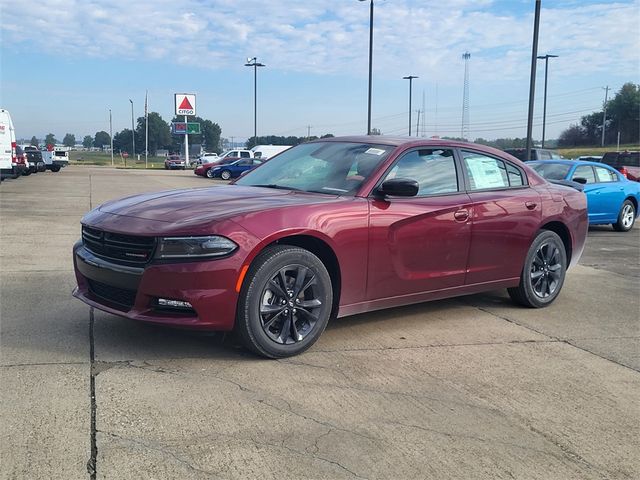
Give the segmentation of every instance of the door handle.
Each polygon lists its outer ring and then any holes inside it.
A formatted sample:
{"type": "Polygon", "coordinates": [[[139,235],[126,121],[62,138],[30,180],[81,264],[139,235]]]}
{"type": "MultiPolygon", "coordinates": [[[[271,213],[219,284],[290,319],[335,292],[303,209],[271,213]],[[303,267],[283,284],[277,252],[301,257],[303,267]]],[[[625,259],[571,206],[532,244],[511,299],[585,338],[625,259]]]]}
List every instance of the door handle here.
{"type": "Polygon", "coordinates": [[[465,209],[457,210],[454,214],[454,219],[457,221],[461,222],[465,222],[469,217],[469,211],[465,209]]]}
{"type": "Polygon", "coordinates": [[[537,203],[529,201],[525,202],[525,205],[528,210],[533,210],[537,207],[537,203]]]}

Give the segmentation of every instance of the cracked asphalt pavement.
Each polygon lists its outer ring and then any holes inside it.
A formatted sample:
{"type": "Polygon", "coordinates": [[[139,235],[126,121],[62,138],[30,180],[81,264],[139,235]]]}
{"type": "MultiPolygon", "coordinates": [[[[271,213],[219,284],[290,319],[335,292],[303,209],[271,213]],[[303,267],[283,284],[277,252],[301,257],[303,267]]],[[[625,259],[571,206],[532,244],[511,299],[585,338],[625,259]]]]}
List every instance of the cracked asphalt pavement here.
{"type": "Polygon", "coordinates": [[[514,306],[503,291],[411,306],[334,320],[314,348],[297,357],[277,361],[260,359],[239,348],[229,336],[201,334],[143,325],[91,309],[70,296],[74,283],[71,248],[79,236],[81,215],[104,201],[136,192],[217,184],[188,172],[136,171],[71,166],[56,174],[49,172],[3,183],[0,192],[1,281],[0,308],[0,477],[4,479],[305,479],[509,479],[640,479],[640,355],[638,346],[640,307],[640,227],[624,235],[605,227],[591,228],[582,264],[569,271],[562,294],[551,307],[535,311],[514,306]]]}

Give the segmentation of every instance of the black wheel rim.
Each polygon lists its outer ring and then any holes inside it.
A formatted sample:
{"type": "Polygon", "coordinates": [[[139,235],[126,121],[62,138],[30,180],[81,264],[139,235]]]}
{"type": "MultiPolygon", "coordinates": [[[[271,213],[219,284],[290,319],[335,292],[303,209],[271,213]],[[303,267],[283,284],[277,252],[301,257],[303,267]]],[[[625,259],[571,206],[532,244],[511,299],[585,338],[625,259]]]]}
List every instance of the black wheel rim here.
{"type": "Polygon", "coordinates": [[[314,272],[304,265],[288,265],[277,271],[270,279],[264,287],[260,299],[259,314],[263,331],[274,342],[284,345],[294,344],[303,341],[314,329],[320,318],[324,294],[323,288],[314,272]]]}
{"type": "Polygon", "coordinates": [[[551,242],[544,243],[536,250],[531,267],[530,278],[533,290],[537,296],[544,299],[553,295],[557,290],[560,284],[563,273],[563,268],[560,250],[556,244],[551,242]]]}

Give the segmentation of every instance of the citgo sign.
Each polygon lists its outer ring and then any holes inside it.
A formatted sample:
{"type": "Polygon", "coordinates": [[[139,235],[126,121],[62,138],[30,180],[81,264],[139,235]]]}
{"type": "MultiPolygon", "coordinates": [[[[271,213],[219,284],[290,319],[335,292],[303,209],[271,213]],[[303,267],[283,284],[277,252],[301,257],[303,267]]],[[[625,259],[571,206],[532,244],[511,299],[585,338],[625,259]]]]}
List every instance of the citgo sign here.
{"type": "Polygon", "coordinates": [[[175,111],[176,115],[196,115],[196,94],[175,94],[175,111]]]}

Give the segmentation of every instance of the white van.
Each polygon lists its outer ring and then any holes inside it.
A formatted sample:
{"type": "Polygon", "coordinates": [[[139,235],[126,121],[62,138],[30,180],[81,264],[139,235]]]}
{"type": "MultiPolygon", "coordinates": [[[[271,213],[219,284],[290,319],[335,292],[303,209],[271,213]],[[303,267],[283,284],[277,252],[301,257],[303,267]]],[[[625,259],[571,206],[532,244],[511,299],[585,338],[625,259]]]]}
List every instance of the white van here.
{"type": "Polygon", "coordinates": [[[266,160],[292,147],[293,146],[287,145],[258,145],[250,149],[253,153],[254,158],[258,158],[262,160],[266,160]]]}
{"type": "Polygon", "coordinates": [[[3,178],[9,176],[16,178],[16,174],[15,165],[17,153],[16,150],[17,145],[16,144],[15,132],[10,113],[4,109],[0,109],[0,177],[3,178]]]}

